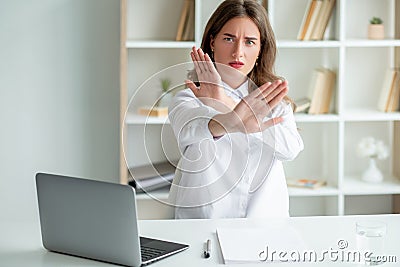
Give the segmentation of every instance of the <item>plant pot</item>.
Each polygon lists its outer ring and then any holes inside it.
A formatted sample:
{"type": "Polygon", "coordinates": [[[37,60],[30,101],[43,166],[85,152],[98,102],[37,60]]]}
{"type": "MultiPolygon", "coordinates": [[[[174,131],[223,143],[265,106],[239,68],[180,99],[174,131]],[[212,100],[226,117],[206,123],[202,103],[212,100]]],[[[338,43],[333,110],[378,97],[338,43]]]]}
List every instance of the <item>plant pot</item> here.
{"type": "Polygon", "coordinates": [[[371,39],[379,40],[380,39],[384,39],[384,25],[382,24],[369,24],[368,31],[368,38],[371,39]]]}
{"type": "Polygon", "coordinates": [[[373,183],[378,183],[382,182],[383,178],[383,176],[381,172],[376,165],[376,159],[374,158],[370,158],[369,161],[369,165],[367,169],[363,172],[362,176],[362,180],[366,182],[373,183]]]}

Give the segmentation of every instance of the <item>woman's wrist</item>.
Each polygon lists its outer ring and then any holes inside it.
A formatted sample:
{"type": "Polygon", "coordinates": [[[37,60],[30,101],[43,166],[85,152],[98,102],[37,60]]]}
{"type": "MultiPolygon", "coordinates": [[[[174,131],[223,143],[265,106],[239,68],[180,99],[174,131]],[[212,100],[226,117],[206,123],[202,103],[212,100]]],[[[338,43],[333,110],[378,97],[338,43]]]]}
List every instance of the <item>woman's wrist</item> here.
{"type": "Polygon", "coordinates": [[[218,114],[211,118],[208,124],[208,127],[210,132],[213,136],[214,137],[220,137],[228,133],[236,132],[235,128],[233,111],[229,111],[231,112],[218,114]]]}
{"type": "Polygon", "coordinates": [[[221,115],[225,115],[223,114],[219,114],[217,115],[216,115],[212,118],[210,120],[208,124],[208,127],[211,134],[214,138],[217,138],[222,136],[226,134],[227,132],[224,127],[221,121],[221,115]]]}

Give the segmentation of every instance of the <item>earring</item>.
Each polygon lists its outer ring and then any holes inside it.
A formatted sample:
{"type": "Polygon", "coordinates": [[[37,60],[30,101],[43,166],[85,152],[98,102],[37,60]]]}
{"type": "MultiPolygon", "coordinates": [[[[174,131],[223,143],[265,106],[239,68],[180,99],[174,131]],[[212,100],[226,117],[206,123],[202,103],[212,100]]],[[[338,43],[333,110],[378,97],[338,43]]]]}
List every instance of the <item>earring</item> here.
{"type": "Polygon", "coordinates": [[[213,60],[214,56],[214,49],[212,47],[211,52],[211,57],[213,60]]]}
{"type": "Polygon", "coordinates": [[[258,56],[256,59],[255,65],[257,68],[258,64],[258,56]]]}

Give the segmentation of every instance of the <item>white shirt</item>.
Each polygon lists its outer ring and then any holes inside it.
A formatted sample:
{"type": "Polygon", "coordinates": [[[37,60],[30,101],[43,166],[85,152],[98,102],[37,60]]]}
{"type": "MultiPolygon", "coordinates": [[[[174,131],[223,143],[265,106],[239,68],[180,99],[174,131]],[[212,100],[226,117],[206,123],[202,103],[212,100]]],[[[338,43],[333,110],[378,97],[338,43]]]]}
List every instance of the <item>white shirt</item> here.
{"type": "MultiPolygon", "coordinates": [[[[174,98],[169,108],[169,118],[182,155],[171,189],[169,199],[175,206],[175,218],[223,218],[288,216],[289,202],[286,181],[282,161],[293,160],[303,148],[303,142],[298,132],[290,104],[283,101],[276,106],[266,120],[273,117],[282,116],[284,121],[259,133],[250,134],[238,133],[232,133],[226,134],[220,138],[214,138],[209,131],[208,124],[211,118],[219,112],[201,102],[189,88],[179,92],[174,98]]],[[[248,81],[235,90],[224,84],[227,95],[238,101],[248,94],[248,81]]]]}

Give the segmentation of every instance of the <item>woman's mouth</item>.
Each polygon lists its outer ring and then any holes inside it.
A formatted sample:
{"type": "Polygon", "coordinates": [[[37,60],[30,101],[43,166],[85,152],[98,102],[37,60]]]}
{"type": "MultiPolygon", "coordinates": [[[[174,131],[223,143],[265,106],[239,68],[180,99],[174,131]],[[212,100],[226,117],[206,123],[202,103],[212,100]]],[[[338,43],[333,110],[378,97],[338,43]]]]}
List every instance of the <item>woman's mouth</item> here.
{"type": "Polygon", "coordinates": [[[229,62],[229,65],[234,68],[237,69],[238,69],[244,66],[244,63],[239,61],[232,61],[234,62],[229,62]]]}

